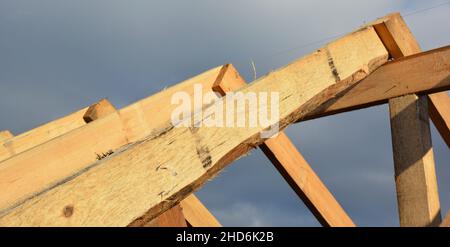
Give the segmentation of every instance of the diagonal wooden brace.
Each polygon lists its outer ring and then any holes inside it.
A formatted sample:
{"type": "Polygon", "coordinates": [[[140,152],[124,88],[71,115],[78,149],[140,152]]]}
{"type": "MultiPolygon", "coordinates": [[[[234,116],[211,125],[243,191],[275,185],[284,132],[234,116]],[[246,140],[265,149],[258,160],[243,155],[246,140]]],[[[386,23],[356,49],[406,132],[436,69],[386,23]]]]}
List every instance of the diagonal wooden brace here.
{"type": "MultiPolygon", "coordinates": [[[[276,168],[291,187],[307,206],[318,220],[324,226],[355,226],[351,219],[323,183],[311,167],[289,139],[284,132],[280,132],[277,137],[265,141],[260,147],[276,168]]],[[[234,68],[235,73],[228,73],[226,78],[222,78],[213,85],[213,90],[221,94],[222,96],[229,92],[237,91],[247,84],[234,68]]],[[[232,68],[231,64],[226,66],[232,68]]]]}

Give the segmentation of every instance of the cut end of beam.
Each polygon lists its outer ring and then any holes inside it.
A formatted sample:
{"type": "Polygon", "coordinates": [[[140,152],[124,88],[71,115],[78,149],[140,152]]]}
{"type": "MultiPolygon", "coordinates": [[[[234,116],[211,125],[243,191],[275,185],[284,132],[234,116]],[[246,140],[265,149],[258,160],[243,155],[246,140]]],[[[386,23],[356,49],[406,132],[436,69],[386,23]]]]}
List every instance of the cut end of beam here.
{"type": "Polygon", "coordinates": [[[90,106],[87,110],[83,117],[84,121],[87,123],[91,122],[97,119],[101,118],[110,114],[116,111],[116,109],[107,99],[103,99],[98,102],[90,106]]]}

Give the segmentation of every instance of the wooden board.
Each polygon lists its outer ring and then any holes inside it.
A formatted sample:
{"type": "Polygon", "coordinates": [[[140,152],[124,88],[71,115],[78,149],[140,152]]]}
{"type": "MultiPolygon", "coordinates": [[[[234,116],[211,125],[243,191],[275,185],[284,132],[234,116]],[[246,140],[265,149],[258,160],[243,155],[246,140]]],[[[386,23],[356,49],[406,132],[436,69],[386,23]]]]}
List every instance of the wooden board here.
{"type": "MultiPolygon", "coordinates": [[[[280,132],[277,137],[267,140],[259,146],[283,177],[311,211],[319,222],[324,226],[355,226],[353,222],[307,162],[289,139],[284,132],[280,132]]],[[[237,74],[233,75],[229,74],[229,79],[217,81],[212,88],[223,96],[227,93],[239,90],[246,85],[245,81],[237,74]]]]}
{"type": "Polygon", "coordinates": [[[103,99],[98,102],[92,105],[88,108],[83,116],[83,120],[87,123],[91,122],[98,119],[102,118],[116,111],[116,109],[108,100],[104,99],[103,99]]]}
{"type": "MultiPolygon", "coordinates": [[[[0,213],[0,225],[127,225],[135,219],[141,220],[154,218],[183,199],[217,173],[225,166],[263,141],[258,134],[269,126],[234,128],[204,128],[174,127],[169,124],[160,131],[119,150],[62,181],[10,207],[4,208],[0,213]],[[68,217],[62,213],[66,207],[71,207],[73,213],[68,217]]],[[[360,30],[329,44],[324,48],[258,80],[240,91],[244,93],[279,92],[280,125],[281,129],[329,100],[337,97],[376,68],[387,61],[387,52],[372,27],[360,30]]],[[[206,116],[202,121],[206,120],[211,116],[206,116]]]]}
{"type": "Polygon", "coordinates": [[[182,208],[179,204],[177,204],[171,208],[160,215],[156,218],[149,222],[143,225],[143,226],[148,227],[187,227],[187,223],[184,216],[182,208]]]}
{"type": "MultiPolygon", "coordinates": [[[[429,104],[427,96],[418,96],[414,94],[391,99],[389,101],[390,115],[393,151],[394,157],[395,177],[397,193],[398,207],[401,226],[437,226],[441,221],[439,196],[437,184],[429,123],[428,104],[429,104]]],[[[401,16],[397,14],[378,24],[374,25],[375,29],[392,57],[396,59],[406,56],[415,54],[420,52],[420,47],[409,30],[401,16]]]]}
{"type": "Polygon", "coordinates": [[[193,193],[180,202],[181,208],[182,206],[184,216],[189,226],[196,227],[221,227],[221,225],[217,219],[209,211],[193,193]]]}
{"type": "MultiPolygon", "coordinates": [[[[73,130],[59,137],[32,148],[0,163],[0,187],[12,189],[0,191],[0,209],[10,207],[28,197],[60,182],[72,175],[88,168],[90,164],[108,155],[120,147],[128,144],[133,140],[141,139],[150,133],[162,127],[161,118],[165,122],[169,121],[171,112],[176,106],[170,104],[171,96],[174,92],[183,91],[193,94],[192,89],[195,83],[201,83],[204,89],[211,89],[219,74],[221,67],[217,67],[156,94],[146,98],[81,127],[73,130]]],[[[225,73],[234,73],[228,69],[225,73]]]]}
{"type": "Polygon", "coordinates": [[[428,97],[430,103],[429,106],[429,113],[430,117],[433,121],[434,124],[442,137],[448,148],[450,148],[450,108],[450,99],[447,93],[436,93],[434,94],[429,94],[428,97]]]}
{"type": "MultiPolygon", "coordinates": [[[[443,91],[450,89],[450,46],[446,46],[441,48],[394,60],[382,66],[348,91],[345,95],[338,100],[327,105],[313,112],[299,121],[302,121],[330,115],[348,111],[355,110],[380,104],[387,103],[389,99],[413,93],[421,95],[443,91]]],[[[435,101],[439,101],[439,105],[448,105],[445,112],[442,107],[438,109],[434,108],[434,103],[429,106],[430,114],[435,111],[439,111],[434,119],[441,117],[444,119],[450,118],[449,113],[450,106],[448,102],[448,97],[445,93],[431,94],[430,97],[435,97],[435,101]]],[[[443,124],[450,123],[449,121],[442,120],[433,122],[443,124]]],[[[444,136],[450,133],[445,131],[440,134],[444,136]]],[[[447,128],[441,126],[441,130],[447,128]]]]}
{"type": "Polygon", "coordinates": [[[50,122],[6,140],[2,142],[0,140],[0,161],[6,160],[12,156],[23,152],[31,148],[57,137],[86,124],[86,122],[83,117],[90,107],[104,108],[106,106],[110,106],[103,112],[112,112],[110,107],[115,108],[106,100],[102,100],[89,107],[84,108],[68,115],[50,122]]]}
{"type": "Polygon", "coordinates": [[[440,227],[450,227],[450,211],[449,211],[444,219],[441,224],[440,227]]]}
{"type": "Polygon", "coordinates": [[[4,141],[13,137],[12,133],[10,131],[6,130],[2,130],[1,132],[0,130],[0,142],[4,142],[4,141]]]}

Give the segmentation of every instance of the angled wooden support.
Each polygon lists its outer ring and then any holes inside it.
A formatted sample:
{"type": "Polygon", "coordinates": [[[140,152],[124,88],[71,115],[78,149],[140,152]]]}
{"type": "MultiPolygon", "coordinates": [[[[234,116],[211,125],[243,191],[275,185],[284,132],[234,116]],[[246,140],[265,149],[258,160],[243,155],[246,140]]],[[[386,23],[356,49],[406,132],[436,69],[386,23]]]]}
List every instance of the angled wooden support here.
{"type": "Polygon", "coordinates": [[[440,225],[440,227],[450,227],[450,211],[448,211],[446,216],[440,225]]]}
{"type": "Polygon", "coordinates": [[[0,162],[34,147],[39,145],[73,130],[86,124],[86,123],[102,117],[115,111],[115,108],[105,99],[99,100],[99,102],[63,117],[50,122],[28,131],[6,140],[2,142],[0,140],[0,162]]]}
{"type": "Polygon", "coordinates": [[[6,141],[6,140],[11,138],[13,137],[12,133],[8,130],[3,130],[1,131],[0,132],[0,142],[6,141]]]}
{"type": "Polygon", "coordinates": [[[184,216],[189,226],[194,227],[220,227],[222,226],[218,220],[215,217],[202,203],[193,193],[180,202],[181,208],[182,206],[184,216]]]}
{"type": "MultiPolygon", "coordinates": [[[[138,219],[147,222],[178,203],[214,176],[228,164],[264,141],[259,133],[270,127],[265,125],[254,127],[232,128],[206,127],[201,124],[208,121],[210,116],[195,115],[200,117],[199,127],[167,124],[157,132],[152,133],[136,142],[116,150],[111,155],[91,164],[71,175],[27,197],[14,201],[8,205],[2,200],[0,208],[0,225],[65,225],[93,225],[114,226],[127,225],[138,219]],[[72,214],[63,214],[68,208],[72,214]]],[[[371,72],[387,61],[388,53],[372,27],[367,27],[342,38],[299,60],[250,84],[239,91],[245,93],[279,92],[279,117],[277,122],[281,130],[298,119],[331,100],[339,97],[371,72]],[[350,47],[353,53],[347,52],[350,47]]],[[[10,178],[2,187],[8,189],[16,188],[8,184],[16,182],[10,178]]],[[[78,130],[104,122],[106,117],[76,130],[78,130]]],[[[208,112],[216,106],[210,106],[202,112],[208,112]]],[[[0,176],[5,172],[0,164],[0,176]]],[[[219,101],[225,104],[229,102],[224,98],[219,101]]],[[[4,183],[5,179],[0,179],[0,183],[4,183]]]]}
{"type": "MultiPolygon", "coordinates": [[[[300,197],[317,219],[323,226],[355,226],[351,219],[323,183],[314,171],[284,132],[280,132],[277,137],[266,140],[260,147],[265,154],[299,197],[300,197]]],[[[213,90],[219,93],[223,96],[227,93],[237,91],[246,85],[244,80],[236,71],[235,75],[229,74],[229,78],[218,81],[213,85],[213,90]]]]}
{"type": "Polygon", "coordinates": [[[197,197],[193,194],[188,196],[178,204],[163,213],[156,218],[147,223],[138,222],[134,222],[134,225],[138,226],[153,227],[221,227],[221,224],[219,222],[209,211],[197,197]]]}
{"type": "Polygon", "coordinates": [[[147,227],[187,227],[187,223],[184,216],[182,208],[179,204],[176,204],[176,205],[166,211],[160,215],[156,218],[144,224],[142,224],[142,226],[147,227]]]}
{"type": "Polygon", "coordinates": [[[450,100],[449,96],[445,93],[438,93],[434,94],[428,94],[428,101],[432,103],[429,106],[429,113],[430,117],[433,121],[434,124],[442,137],[448,148],[450,148],[450,108],[450,100]]]}
{"type": "MultiPolygon", "coordinates": [[[[389,100],[392,140],[399,215],[401,226],[437,226],[441,221],[440,204],[436,177],[429,122],[428,104],[432,104],[426,96],[419,96],[412,94],[389,100]]],[[[390,55],[395,59],[421,52],[420,48],[400,14],[395,14],[374,25],[375,30],[383,42],[390,55]]],[[[442,107],[440,104],[433,107],[442,107]]]]}
{"type": "MultiPolygon", "coordinates": [[[[435,111],[440,113],[433,114],[442,119],[439,121],[434,120],[435,124],[439,123],[446,124],[450,122],[444,120],[450,117],[448,110],[443,111],[443,109],[450,109],[449,101],[446,94],[429,94],[449,90],[450,90],[450,45],[436,49],[405,57],[391,61],[382,66],[372,73],[366,78],[352,88],[342,97],[313,112],[299,121],[303,121],[348,111],[355,110],[380,104],[387,103],[389,99],[414,93],[420,95],[429,95],[435,97],[435,101],[440,101],[438,105],[447,107],[434,108],[434,103],[429,106],[430,116],[435,111]]],[[[449,132],[441,132],[442,136],[448,135],[449,132]]],[[[441,130],[446,128],[437,128],[441,130]]]]}

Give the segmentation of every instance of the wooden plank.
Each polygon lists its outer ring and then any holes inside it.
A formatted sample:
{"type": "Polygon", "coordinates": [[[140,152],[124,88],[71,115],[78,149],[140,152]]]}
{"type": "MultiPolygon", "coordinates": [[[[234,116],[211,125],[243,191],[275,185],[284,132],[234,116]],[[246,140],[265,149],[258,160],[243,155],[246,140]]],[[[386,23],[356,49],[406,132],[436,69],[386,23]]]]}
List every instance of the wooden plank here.
{"type": "Polygon", "coordinates": [[[448,148],[450,148],[450,108],[450,99],[446,93],[437,93],[435,94],[429,94],[428,97],[430,103],[429,106],[429,113],[430,117],[433,121],[434,124],[442,137],[448,148]]]}
{"type": "Polygon", "coordinates": [[[85,114],[83,116],[84,122],[88,123],[106,116],[116,111],[116,109],[108,100],[104,99],[103,99],[98,102],[92,105],[87,109],[85,114]]]}
{"type": "MultiPolygon", "coordinates": [[[[428,101],[427,96],[418,96],[413,94],[391,99],[389,101],[392,140],[394,159],[396,188],[397,192],[398,207],[401,226],[437,226],[441,221],[440,206],[431,139],[428,110],[428,101]]],[[[392,57],[396,59],[406,56],[415,54],[420,52],[420,47],[409,30],[401,16],[397,14],[378,24],[374,25],[375,29],[392,57]]]]}
{"type": "Polygon", "coordinates": [[[184,216],[189,226],[196,227],[221,227],[221,225],[217,219],[209,211],[193,193],[180,202],[181,208],[182,206],[184,216]]]}
{"type": "MultiPolygon", "coordinates": [[[[388,103],[388,99],[414,93],[421,95],[443,91],[450,89],[450,46],[446,46],[441,48],[394,60],[382,66],[348,91],[344,96],[320,109],[318,109],[299,121],[302,121],[372,106],[384,103],[388,103]]],[[[434,123],[446,124],[450,121],[443,120],[450,118],[448,110],[444,111],[441,106],[440,112],[435,114],[434,123]],[[435,120],[440,117],[444,119],[438,121],[435,120]]],[[[439,101],[439,105],[448,106],[444,109],[450,109],[447,94],[430,94],[429,97],[436,97],[435,101],[439,101]]],[[[432,103],[429,108],[430,115],[437,110],[432,103]]],[[[445,131],[440,134],[446,139],[445,135],[450,133],[445,131]]],[[[437,129],[443,130],[447,127],[441,127],[437,129]]]]}
{"type": "Polygon", "coordinates": [[[4,141],[13,137],[12,133],[8,130],[4,130],[0,131],[0,142],[4,142],[4,141]]]}
{"type": "MultiPolygon", "coordinates": [[[[295,192],[309,208],[319,222],[324,226],[355,226],[351,219],[323,183],[311,167],[284,132],[280,132],[276,137],[267,140],[259,146],[272,163],[295,192]]],[[[212,88],[223,96],[227,93],[239,90],[246,85],[245,81],[237,73],[234,75],[229,74],[229,79],[217,81],[212,88]]]]}
{"type": "Polygon", "coordinates": [[[156,218],[147,223],[146,223],[142,226],[149,227],[187,227],[187,223],[184,216],[182,208],[180,205],[181,204],[177,204],[171,208],[160,215],[156,218]]]}
{"type": "Polygon", "coordinates": [[[450,227],[450,211],[449,211],[444,219],[441,224],[440,227],[450,227]]]}
{"type": "Polygon", "coordinates": [[[68,115],[45,124],[9,139],[1,143],[0,148],[0,161],[5,160],[15,155],[23,152],[31,148],[57,137],[86,124],[86,122],[83,118],[89,108],[95,107],[100,108],[108,105],[111,106],[103,111],[106,112],[111,112],[114,107],[106,100],[102,100],[89,107],[84,108],[68,115]]]}
{"type": "Polygon", "coordinates": [[[198,83],[202,85],[204,89],[211,89],[222,67],[217,67],[167,89],[159,93],[141,100],[111,114],[67,133],[50,141],[37,146],[0,163],[0,187],[12,189],[0,191],[0,208],[10,207],[36,193],[62,181],[67,177],[81,171],[88,169],[89,165],[106,156],[120,147],[128,144],[136,140],[144,138],[148,134],[161,128],[165,122],[169,121],[171,112],[176,106],[170,103],[172,94],[179,91],[184,91],[193,94],[193,86],[198,83]]]}
{"type": "MultiPolygon", "coordinates": [[[[66,179],[11,206],[3,207],[0,213],[0,225],[105,225],[127,225],[135,219],[147,222],[174,205],[198,188],[228,164],[262,142],[260,133],[269,126],[233,128],[209,127],[185,127],[168,125],[160,131],[116,151],[111,155],[91,165],[66,179]],[[68,206],[73,209],[70,217],[60,213],[68,206]]],[[[368,27],[348,35],[297,61],[256,81],[239,92],[245,93],[278,92],[280,117],[278,122],[281,129],[332,98],[336,97],[363,78],[369,73],[387,61],[387,52],[372,27],[368,27]]],[[[234,103],[232,99],[225,98],[218,101],[225,104],[234,103]]],[[[208,121],[211,115],[206,115],[200,122],[208,121]]],[[[248,112],[238,112],[247,116],[248,112]]],[[[208,112],[214,105],[204,111],[208,112]]]]}

